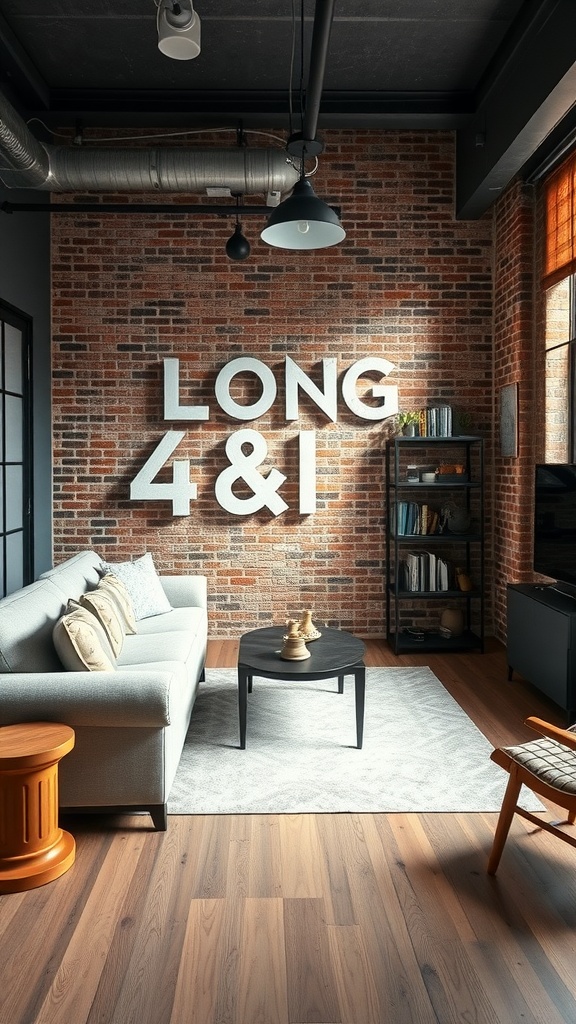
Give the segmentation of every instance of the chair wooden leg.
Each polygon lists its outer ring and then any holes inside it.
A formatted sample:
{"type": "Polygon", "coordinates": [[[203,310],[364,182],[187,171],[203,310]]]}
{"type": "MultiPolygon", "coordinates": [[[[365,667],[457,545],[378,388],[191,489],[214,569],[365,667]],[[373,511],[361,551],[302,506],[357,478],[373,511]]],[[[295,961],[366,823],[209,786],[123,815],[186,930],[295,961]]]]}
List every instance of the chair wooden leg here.
{"type": "Polygon", "coordinates": [[[576,819],[576,811],[569,811],[567,819],[568,823],[573,824],[575,823],[576,819]]]}
{"type": "Polygon", "coordinates": [[[488,874],[492,875],[496,873],[516,808],[517,803],[522,783],[518,778],[514,768],[512,768],[501,808],[500,813],[487,868],[488,874]]]}

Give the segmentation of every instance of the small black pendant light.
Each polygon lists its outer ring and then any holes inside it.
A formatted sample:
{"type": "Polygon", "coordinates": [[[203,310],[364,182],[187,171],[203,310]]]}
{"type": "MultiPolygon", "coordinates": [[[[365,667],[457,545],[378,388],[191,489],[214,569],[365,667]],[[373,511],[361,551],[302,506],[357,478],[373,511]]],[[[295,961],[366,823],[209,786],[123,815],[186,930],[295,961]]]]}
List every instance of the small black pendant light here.
{"type": "Polygon", "coordinates": [[[237,261],[242,261],[248,258],[250,254],[251,248],[249,241],[242,233],[242,226],[239,222],[238,217],[239,194],[236,194],[236,223],[234,232],[227,242],[225,247],[227,256],[232,260],[237,261]]]}

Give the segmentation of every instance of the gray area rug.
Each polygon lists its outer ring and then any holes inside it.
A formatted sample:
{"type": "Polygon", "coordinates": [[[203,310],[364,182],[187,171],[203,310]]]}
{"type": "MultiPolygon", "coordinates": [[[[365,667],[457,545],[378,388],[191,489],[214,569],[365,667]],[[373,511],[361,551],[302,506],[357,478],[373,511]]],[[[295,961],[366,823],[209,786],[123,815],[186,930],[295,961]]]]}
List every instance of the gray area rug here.
{"type": "MultiPolygon", "coordinates": [[[[346,677],[344,694],[337,693],[337,680],[285,682],[255,678],[253,692],[248,695],[247,749],[239,749],[236,671],[208,669],[198,695],[180,765],[169,800],[170,814],[361,812],[482,812],[499,811],[508,775],[489,760],[492,747],[428,667],[367,668],[364,743],[362,750],[356,749],[354,679],[346,677]]],[[[524,805],[536,810],[542,805],[526,790],[524,805]]]]}

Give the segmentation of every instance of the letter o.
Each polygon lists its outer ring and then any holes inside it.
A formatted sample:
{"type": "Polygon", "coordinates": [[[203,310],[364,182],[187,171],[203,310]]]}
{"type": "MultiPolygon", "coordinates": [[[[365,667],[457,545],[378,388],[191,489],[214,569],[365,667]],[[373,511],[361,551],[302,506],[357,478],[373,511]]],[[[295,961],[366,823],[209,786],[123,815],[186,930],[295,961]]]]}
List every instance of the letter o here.
{"type": "Polygon", "coordinates": [[[257,418],[267,412],[274,402],[277,394],[277,387],[275,378],[272,370],[259,360],[252,357],[240,357],[232,360],[222,368],[217,377],[215,387],[215,395],[220,408],[231,417],[241,420],[249,420],[257,418]],[[238,374],[246,371],[254,373],[259,379],[262,385],[262,395],[254,404],[247,406],[240,405],[233,400],[229,390],[232,379],[238,374]]]}

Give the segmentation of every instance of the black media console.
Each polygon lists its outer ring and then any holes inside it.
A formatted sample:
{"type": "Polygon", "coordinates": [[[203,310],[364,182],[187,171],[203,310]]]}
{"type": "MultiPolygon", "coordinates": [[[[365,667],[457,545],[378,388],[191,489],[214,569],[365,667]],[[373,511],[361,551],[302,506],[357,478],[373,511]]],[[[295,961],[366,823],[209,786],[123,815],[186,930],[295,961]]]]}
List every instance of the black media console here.
{"type": "Polygon", "coordinates": [[[567,712],[567,724],[573,724],[576,719],[576,597],[571,597],[549,585],[525,584],[514,584],[507,587],[507,655],[509,680],[515,670],[544,694],[567,712]]]}

